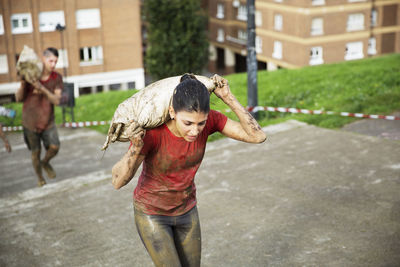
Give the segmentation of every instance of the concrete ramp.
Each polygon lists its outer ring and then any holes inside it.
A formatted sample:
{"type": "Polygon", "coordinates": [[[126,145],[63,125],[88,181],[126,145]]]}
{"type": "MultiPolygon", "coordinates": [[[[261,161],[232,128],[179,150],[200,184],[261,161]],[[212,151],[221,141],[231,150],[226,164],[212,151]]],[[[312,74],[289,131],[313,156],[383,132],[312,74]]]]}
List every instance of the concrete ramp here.
{"type": "MultiPolygon", "coordinates": [[[[196,177],[198,193],[198,206],[202,228],[202,266],[398,266],[400,259],[400,142],[336,130],[323,129],[295,121],[288,122],[264,128],[269,136],[268,142],[258,145],[247,144],[225,139],[210,143],[202,165],[196,177]]],[[[86,165],[96,164],[95,150],[89,147],[100,147],[104,138],[98,145],[80,143],[80,151],[86,151],[88,159],[76,160],[74,166],[76,175],[53,182],[43,188],[35,188],[11,194],[4,194],[0,201],[0,266],[153,266],[138,236],[133,220],[132,193],[137,181],[137,177],[123,189],[117,191],[112,188],[110,181],[110,167],[127,148],[125,144],[111,153],[114,158],[108,159],[93,170],[86,165]]],[[[63,169],[61,161],[68,162],[74,148],[65,140],[55,168],[63,169]]],[[[6,166],[6,154],[2,150],[0,154],[2,166],[6,166]]],[[[31,167],[29,162],[24,162],[24,168],[31,167]]]]}

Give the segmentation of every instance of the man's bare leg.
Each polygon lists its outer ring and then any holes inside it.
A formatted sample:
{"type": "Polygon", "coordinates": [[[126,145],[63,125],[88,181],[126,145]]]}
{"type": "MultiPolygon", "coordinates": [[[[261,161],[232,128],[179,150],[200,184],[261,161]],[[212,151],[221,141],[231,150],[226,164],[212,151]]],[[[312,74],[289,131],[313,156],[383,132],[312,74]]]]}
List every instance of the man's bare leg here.
{"type": "Polygon", "coordinates": [[[56,156],[59,150],[59,146],[53,145],[49,145],[49,149],[46,152],[45,156],[41,162],[41,165],[46,172],[48,176],[48,177],[52,179],[56,177],[56,173],[52,167],[49,162],[52,158],[56,156]]]}
{"type": "Polygon", "coordinates": [[[40,161],[40,157],[41,151],[39,150],[35,150],[37,151],[32,151],[31,158],[32,156],[32,163],[35,171],[38,178],[38,186],[40,187],[47,183],[46,182],[42,174],[42,169],[40,161]]]}

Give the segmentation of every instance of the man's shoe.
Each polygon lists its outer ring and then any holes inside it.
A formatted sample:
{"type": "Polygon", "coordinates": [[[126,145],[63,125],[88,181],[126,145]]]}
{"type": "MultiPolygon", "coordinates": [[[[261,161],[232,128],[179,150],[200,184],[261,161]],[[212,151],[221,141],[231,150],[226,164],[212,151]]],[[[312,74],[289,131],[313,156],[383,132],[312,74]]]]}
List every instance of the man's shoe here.
{"type": "Polygon", "coordinates": [[[46,171],[47,175],[50,179],[52,179],[56,177],[56,174],[54,170],[50,164],[48,162],[46,163],[42,161],[41,164],[42,168],[46,171]]]}
{"type": "Polygon", "coordinates": [[[39,177],[38,182],[38,186],[41,187],[46,184],[46,181],[42,178],[40,179],[39,177]]]}

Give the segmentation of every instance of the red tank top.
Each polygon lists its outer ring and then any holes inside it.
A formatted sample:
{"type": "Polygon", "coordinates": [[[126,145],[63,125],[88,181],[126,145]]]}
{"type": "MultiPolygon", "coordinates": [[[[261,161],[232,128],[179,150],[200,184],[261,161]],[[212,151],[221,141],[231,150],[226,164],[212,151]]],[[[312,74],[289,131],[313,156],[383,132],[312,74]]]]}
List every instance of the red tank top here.
{"type": "MultiPolygon", "coordinates": [[[[23,126],[34,132],[41,132],[53,126],[54,124],[54,106],[48,99],[44,94],[33,94],[34,88],[30,83],[26,83],[24,94],[23,103],[22,122],[23,126]]],[[[50,92],[54,93],[56,88],[63,89],[62,76],[56,72],[52,72],[49,77],[47,81],[40,81],[50,92]]]]}
{"type": "Polygon", "coordinates": [[[187,142],[183,138],[175,136],[168,128],[165,124],[146,132],[144,139],[144,146],[141,152],[145,157],[143,164],[143,169],[134,192],[135,206],[146,214],[153,215],[177,216],[185,213],[196,205],[196,190],[194,178],[203,158],[208,136],[217,131],[221,132],[225,126],[227,117],[219,112],[211,110],[208,115],[207,121],[203,130],[194,142],[187,142]]]}

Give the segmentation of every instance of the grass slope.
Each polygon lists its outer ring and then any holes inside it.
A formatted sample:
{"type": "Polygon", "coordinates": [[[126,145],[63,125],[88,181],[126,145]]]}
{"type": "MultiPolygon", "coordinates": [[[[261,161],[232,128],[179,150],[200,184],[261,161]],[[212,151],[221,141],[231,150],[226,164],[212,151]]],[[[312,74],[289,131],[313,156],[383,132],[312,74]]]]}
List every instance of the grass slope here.
{"type": "MultiPolygon", "coordinates": [[[[355,112],[370,114],[387,114],[400,109],[400,53],[383,57],[326,65],[316,66],[293,70],[284,69],[273,72],[258,71],[258,100],[260,106],[285,107],[290,107],[317,110],[355,112]]],[[[282,118],[292,118],[323,127],[332,128],[337,128],[356,119],[330,115],[294,115],[266,112],[260,116],[260,124],[266,125],[282,118]]],[[[244,73],[227,76],[232,90],[243,105],[247,103],[247,93],[246,89],[248,76],[244,73]]],[[[216,102],[218,107],[222,109],[221,103],[216,102]]]]}
{"type": "MultiPolygon", "coordinates": [[[[400,109],[400,53],[381,57],[341,63],[309,67],[293,70],[282,69],[274,72],[258,71],[258,101],[260,106],[287,107],[336,111],[356,112],[368,114],[387,114],[400,109]]],[[[134,90],[127,91],[116,91],[82,96],[76,99],[75,116],[75,121],[91,121],[110,120],[119,103],[134,94],[134,90]]],[[[259,121],[262,126],[281,122],[290,119],[295,119],[323,127],[332,128],[337,128],[357,119],[331,115],[313,115],[260,112],[259,121]]],[[[227,76],[231,89],[242,105],[247,105],[247,73],[240,73],[227,76]]],[[[5,106],[17,110],[17,117],[14,121],[14,125],[20,125],[22,104],[18,103],[12,103],[5,106]]],[[[211,99],[212,108],[222,111],[227,110],[225,104],[213,95],[211,99]]],[[[61,108],[56,107],[56,121],[59,125],[62,121],[61,108]]],[[[106,134],[108,126],[92,127],[106,134]]],[[[7,125],[12,124],[9,119],[0,116],[0,120],[7,125]]],[[[235,119],[234,113],[226,113],[230,118],[235,119]]]]}

